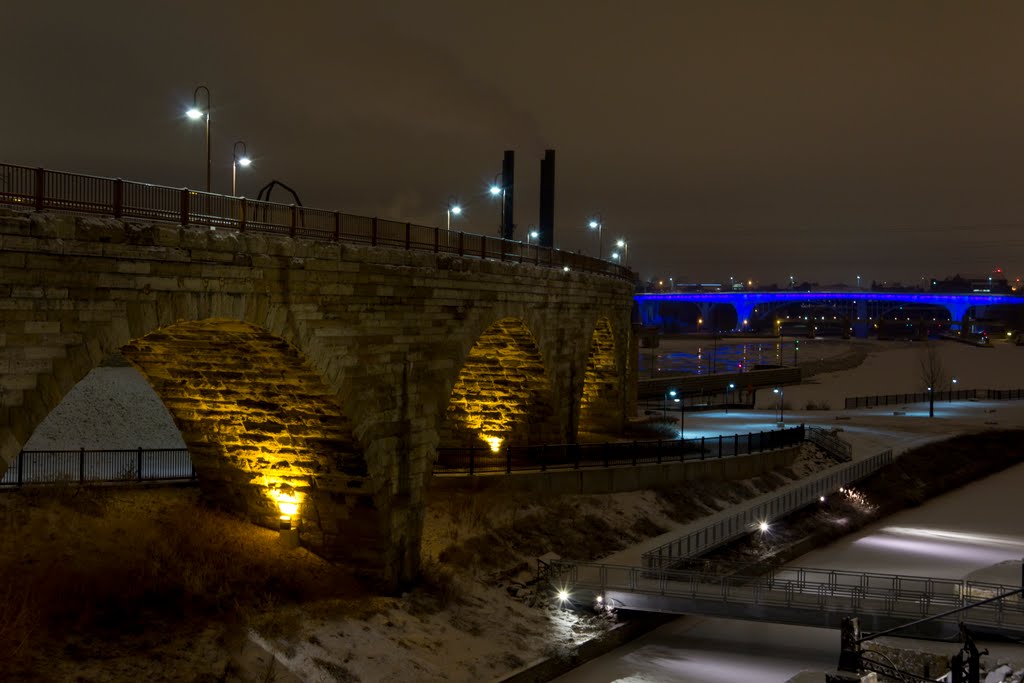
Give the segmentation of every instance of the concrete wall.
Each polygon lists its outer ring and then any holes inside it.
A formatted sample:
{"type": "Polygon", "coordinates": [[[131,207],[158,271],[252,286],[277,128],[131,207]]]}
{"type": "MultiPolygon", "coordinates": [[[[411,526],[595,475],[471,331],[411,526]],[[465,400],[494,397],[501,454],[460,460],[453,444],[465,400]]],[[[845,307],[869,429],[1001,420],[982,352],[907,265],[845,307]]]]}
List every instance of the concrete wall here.
{"type": "Polygon", "coordinates": [[[623,416],[629,391],[632,284],[619,279],[519,264],[273,236],[0,210],[0,458],[9,463],[38,424],[74,384],[106,356],[121,350],[163,397],[194,454],[210,500],[265,523],[281,501],[297,500],[303,543],[330,557],[348,558],[390,582],[410,578],[417,572],[424,497],[453,386],[477,341],[495,322],[514,318],[530,333],[549,393],[543,407],[554,430],[569,437],[577,429],[595,329],[605,319],[614,341],[614,370],[603,363],[599,377],[623,416]]]}
{"type": "Polygon", "coordinates": [[[534,491],[546,493],[571,494],[578,493],[589,494],[622,492],[672,487],[695,479],[711,479],[726,480],[751,478],[776,468],[790,466],[799,454],[800,446],[742,456],[696,461],[602,468],[602,467],[535,472],[516,472],[506,475],[447,475],[434,477],[431,487],[432,491],[468,490],[477,491],[492,489],[534,491]]]}

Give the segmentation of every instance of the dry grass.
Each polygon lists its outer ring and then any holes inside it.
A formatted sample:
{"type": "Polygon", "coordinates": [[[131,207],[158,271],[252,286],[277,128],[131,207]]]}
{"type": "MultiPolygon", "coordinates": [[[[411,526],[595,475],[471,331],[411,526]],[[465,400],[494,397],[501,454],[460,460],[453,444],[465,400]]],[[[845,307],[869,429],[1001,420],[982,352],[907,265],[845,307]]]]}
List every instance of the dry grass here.
{"type": "Polygon", "coordinates": [[[193,490],[121,490],[109,488],[56,487],[4,494],[0,499],[4,527],[0,536],[0,575],[5,577],[0,603],[0,670],[21,670],[61,645],[66,656],[68,636],[117,641],[120,635],[152,629],[153,623],[197,623],[214,618],[227,622],[246,620],[257,612],[279,605],[331,597],[353,589],[355,583],[333,566],[302,550],[287,551],[278,544],[276,534],[200,505],[193,490]]]}

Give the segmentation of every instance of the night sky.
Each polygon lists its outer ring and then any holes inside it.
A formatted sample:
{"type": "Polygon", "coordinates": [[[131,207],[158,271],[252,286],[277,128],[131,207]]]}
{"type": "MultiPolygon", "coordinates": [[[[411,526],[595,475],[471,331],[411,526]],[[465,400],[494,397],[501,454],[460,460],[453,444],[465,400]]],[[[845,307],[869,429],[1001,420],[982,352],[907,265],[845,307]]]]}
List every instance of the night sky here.
{"type": "Polygon", "coordinates": [[[183,116],[196,85],[208,84],[213,98],[214,191],[229,192],[232,142],[243,139],[256,161],[240,175],[239,193],[251,197],[272,178],[294,187],[306,205],[443,226],[449,195],[469,203],[459,228],[496,236],[499,207],[483,193],[499,170],[503,149],[516,150],[516,236],[537,220],[539,163],[546,147],[557,150],[556,247],[596,254],[596,234],[584,228],[591,214],[601,213],[606,244],[625,236],[631,264],[645,277],[673,277],[679,282],[753,278],[765,282],[883,280],[917,283],[923,277],[988,273],[997,266],[1021,275],[1024,233],[1024,3],[887,0],[876,2],[682,2],[571,0],[350,2],[311,0],[290,2],[25,0],[5,4],[0,51],[5,74],[0,119],[0,161],[202,189],[205,159],[202,127],[183,116]]]}

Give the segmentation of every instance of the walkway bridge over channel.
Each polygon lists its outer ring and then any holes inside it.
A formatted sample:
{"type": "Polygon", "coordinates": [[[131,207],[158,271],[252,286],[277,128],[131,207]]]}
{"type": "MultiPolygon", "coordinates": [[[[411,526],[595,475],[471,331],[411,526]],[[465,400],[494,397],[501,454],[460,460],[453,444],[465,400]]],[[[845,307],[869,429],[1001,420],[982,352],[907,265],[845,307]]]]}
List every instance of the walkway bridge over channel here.
{"type": "Polygon", "coordinates": [[[963,613],[941,614],[1017,590],[1021,587],[934,578],[799,567],[786,567],[761,576],[722,573],[727,567],[714,565],[705,570],[680,570],[587,563],[551,562],[548,568],[550,583],[568,592],[575,603],[602,605],[615,609],[707,616],[840,629],[844,617],[857,616],[864,631],[877,632],[929,617],[934,619],[899,631],[899,636],[944,639],[957,637],[959,621],[967,621],[974,632],[1018,638],[1024,636],[1024,602],[1019,595],[998,599],[963,613]]]}

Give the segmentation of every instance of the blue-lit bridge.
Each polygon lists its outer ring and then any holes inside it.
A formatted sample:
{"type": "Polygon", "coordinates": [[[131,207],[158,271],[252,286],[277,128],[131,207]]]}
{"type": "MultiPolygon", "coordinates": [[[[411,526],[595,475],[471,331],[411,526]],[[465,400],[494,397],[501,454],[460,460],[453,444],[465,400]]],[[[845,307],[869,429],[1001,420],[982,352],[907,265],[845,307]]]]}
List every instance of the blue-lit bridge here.
{"type": "Polygon", "coordinates": [[[904,292],[846,291],[838,292],[815,291],[744,291],[740,292],[696,292],[639,294],[635,296],[644,325],[666,326],[666,322],[684,315],[685,304],[692,306],[688,313],[697,320],[697,331],[743,331],[777,325],[777,315],[796,306],[806,311],[802,317],[810,322],[818,318],[846,323],[857,336],[865,336],[871,325],[888,316],[895,318],[899,310],[920,312],[925,309],[945,309],[951,329],[960,329],[971,312],[976,317],[983,315],[986,308],[995,306],[1024,305],[1024,297],[1004,294],[967,294],[904,292]]]}

